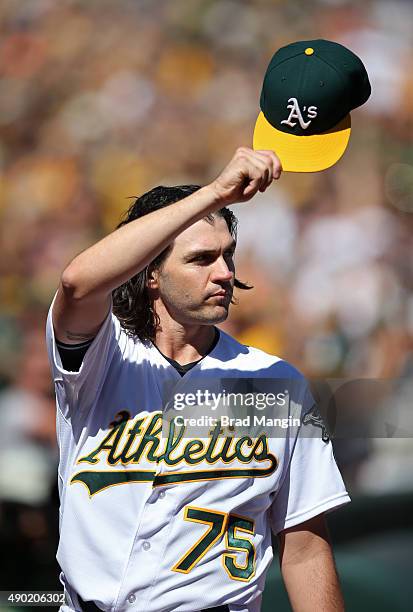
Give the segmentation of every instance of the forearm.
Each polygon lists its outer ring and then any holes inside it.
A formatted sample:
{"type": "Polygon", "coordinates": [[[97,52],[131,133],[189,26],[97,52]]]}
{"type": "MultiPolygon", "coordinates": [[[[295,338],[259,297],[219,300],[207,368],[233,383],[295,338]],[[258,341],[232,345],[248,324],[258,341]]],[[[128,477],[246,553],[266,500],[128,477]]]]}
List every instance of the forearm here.
{"type": "Polygon", "coordinates": [[[207,186],[184,199],[162,209],[152,212],[121,227],[75,257],[62,274],[62,286],[72,293],[73,298],[79,299],[96,294],[109,295],[111,291],[125,282],[140,271],[167,247],[179,233],[209,213],[222,207],[213,189],[207,186]]]}
{"type": "Polygon", "coordinates": [[[323,543],[318,549],[308,554],[304,554],[302,559],[293,559],[289,562],[284,560],[281,567],[283,577],[293,611],[298,612],[344,612],[344,603],[331,549],[327,543],[323,543]]]}

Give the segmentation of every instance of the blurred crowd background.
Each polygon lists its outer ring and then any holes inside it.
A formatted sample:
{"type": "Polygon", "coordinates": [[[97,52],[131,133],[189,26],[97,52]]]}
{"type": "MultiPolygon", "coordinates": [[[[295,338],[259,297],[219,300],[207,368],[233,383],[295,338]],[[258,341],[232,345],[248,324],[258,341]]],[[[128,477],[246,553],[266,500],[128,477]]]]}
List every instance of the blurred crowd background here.
{"type": "MultiPolygon", "coordinates": [[[[412,571],[413,424],[412,420],[413,374],[413,3],[408,0],[167,0],[31,0],[3,0],[0,6],[0,497],[1,588],[59,588],[54,558],[57,534],[55,407],[43,337],[46,314],[64,268],[75,255],[115,227],[132,198],[159,184],[206,183],[216,177],[239,145],[251,146],[263,75],[274,50],[296,40],[326,38],[347,45],[364,60],[372,85],[372,96],[365,106],[352,112],[353,130],[348,151],[335,167],[323,173],[286,175],[252,203],[233,207],[239,219],[237,277],[254,285],[254,290],[242,293],[224,328],[239,339],[289,360],[310,377],[337,388],[357,379],[374,381],[372,393],[345,394],[338,407],[346,434],[335,441],[337,459],[354,500],[352,510],[340,511],[331,531],[337,542],[338,563],[348,580],[356,573],[377,582],[383,569],[394,610],[411,610],[397,595],[412,588],[411,584],[389,584],[412,571]],[[344,513],[352,517],[353,529],[348,529],[344,513]],[[369,533],[375,515],[378,529],[369,533]]],[[[346,587],[354,610],[381,609],[385,596],[373,605],[372,593],[360,609],[363,594],[346,587]]]]}

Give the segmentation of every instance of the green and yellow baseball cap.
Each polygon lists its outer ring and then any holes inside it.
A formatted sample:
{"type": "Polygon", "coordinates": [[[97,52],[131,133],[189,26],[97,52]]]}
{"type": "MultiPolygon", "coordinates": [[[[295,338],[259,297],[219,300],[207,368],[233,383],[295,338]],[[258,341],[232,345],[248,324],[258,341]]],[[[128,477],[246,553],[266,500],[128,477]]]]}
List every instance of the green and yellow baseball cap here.
{"type": "Polygon", "coordinates": [[[260,100],[261,111],[256,122],[252,146],[256,150],[265,149],[274,150],[281,162],[284,171],[301,172],[313,172],[323,170],[335,164],[343,154],[347,146],[351,130],[350,111],[365,103],[370,96],[371,88],[367,72],[360,58],[341,44],[321,39],[292,43],[278,50],[271,59],[265,75],[260,100]]]}

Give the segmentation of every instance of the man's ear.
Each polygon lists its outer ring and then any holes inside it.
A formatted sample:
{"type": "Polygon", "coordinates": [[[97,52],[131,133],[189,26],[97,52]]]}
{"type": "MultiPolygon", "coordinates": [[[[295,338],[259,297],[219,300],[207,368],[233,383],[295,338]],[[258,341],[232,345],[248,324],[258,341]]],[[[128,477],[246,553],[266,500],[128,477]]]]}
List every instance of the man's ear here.
{"type": "Polygon", "coordinates": [[[157,289],[159,286],[158,282],[159,276],[158,269],[149,267],[147,275],[147,280],[146,284],[149,289],[157,289]]]}

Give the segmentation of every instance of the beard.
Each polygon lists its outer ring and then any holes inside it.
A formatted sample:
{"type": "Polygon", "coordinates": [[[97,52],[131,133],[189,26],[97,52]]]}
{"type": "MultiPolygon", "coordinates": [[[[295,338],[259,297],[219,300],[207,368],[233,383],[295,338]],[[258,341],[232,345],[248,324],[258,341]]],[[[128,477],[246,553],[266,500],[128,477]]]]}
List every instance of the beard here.
{"type": "Polygon", "coordinates": [[[171,318],[184,325],[212,325],[223,322],[227,319],[232,298],[233,287],[225,288],[226,294],[222,296],[208,295],[199,300],[188,291],[183,291],[171,286],[165,285],[159,295],[160,304],[158,309],[155,302],[155,309],[160,313],[164,307],[171,318]]]}

